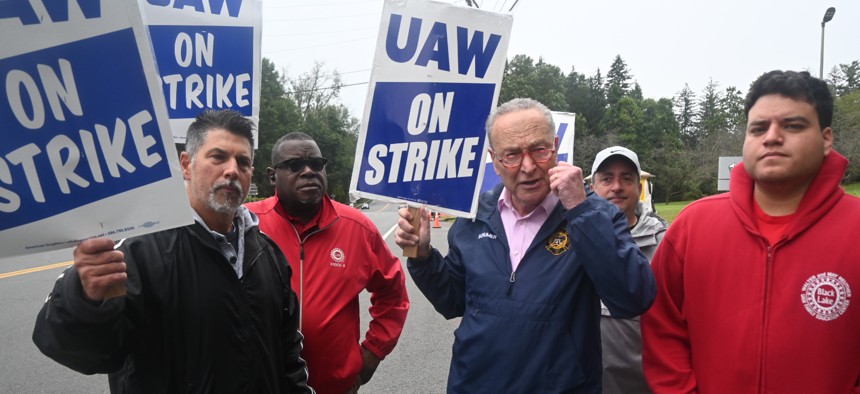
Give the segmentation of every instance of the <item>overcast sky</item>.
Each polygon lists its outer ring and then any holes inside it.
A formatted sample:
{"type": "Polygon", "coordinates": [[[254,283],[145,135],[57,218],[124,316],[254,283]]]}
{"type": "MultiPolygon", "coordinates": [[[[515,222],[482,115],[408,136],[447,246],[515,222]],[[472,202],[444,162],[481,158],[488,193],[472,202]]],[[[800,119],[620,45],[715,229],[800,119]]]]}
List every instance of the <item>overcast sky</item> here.
{"type": "MultiPolygon", "coordinates": [[[[822,17],[829,6],[837,8],[833,20],[826,24],[824,69],[825,77],[834,65],[860,59],[860,0],[731,0],[709,1],[681,0],[590,0],[519,0],[513,11],[513,27],[507,58],[522,53],[557,66],[566,74],[573,68],[589,77],[599,68],[604,76],[616,55],[621,55],[642,88],[645,98],[673,97],[687,83],[698,95],[711,78],[721,87],[735,86],[745,93],[750,83],[761,73],[774,69],[807,70],[817,76],[819,71],[822,17]]],[[[357,118],[363,113],[384,0],[263,0],[262,54],[292,77],[309,71],[315,62],[323,62],[326,70],[340,72],[346,86],[341,93],[341,100],[357,118]]],[[[516,0],[478,0],[481,9],[506,13],[516,0]]],[[[465,6],[465,0],[445,1],[465,6]]]]}

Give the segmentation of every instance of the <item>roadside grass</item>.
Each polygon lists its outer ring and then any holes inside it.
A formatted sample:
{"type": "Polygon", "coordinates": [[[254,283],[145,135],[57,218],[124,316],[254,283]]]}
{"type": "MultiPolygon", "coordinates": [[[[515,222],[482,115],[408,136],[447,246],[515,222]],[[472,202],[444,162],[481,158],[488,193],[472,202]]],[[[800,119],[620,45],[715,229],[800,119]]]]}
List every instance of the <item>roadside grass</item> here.
{"type": "Polygon", "coordinates": [[[860,197],[860,183],[855,183],[844,186],[846,192],[849,194],[860,197]]]}
{"type": "Polygon", "coordinates": [[[658,215],[671,224],[680,211],[690,203],[693,201],[681,201],[679,202],[659,203],[655,203],[654,207],[658,215]]]}
{"type": "MultiPolygon", "coordinates": [[[[655,203],[654,206],[659,216],[661,217],[671,224],[681,210],[693,201],[679,201],[681,202],[659,203],[655,203]]],[[[843,186],[845,189],[846,193],[860,197],[860,183],[855,183],[843,186]]]]}

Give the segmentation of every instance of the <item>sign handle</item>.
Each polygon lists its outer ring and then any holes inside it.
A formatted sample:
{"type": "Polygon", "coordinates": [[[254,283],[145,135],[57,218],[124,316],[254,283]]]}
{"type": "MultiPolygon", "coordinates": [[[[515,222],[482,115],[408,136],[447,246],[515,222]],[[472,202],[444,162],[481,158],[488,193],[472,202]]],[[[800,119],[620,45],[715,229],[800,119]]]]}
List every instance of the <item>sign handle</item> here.
{"type": "MultiPolygon", "coordinates": [[[[410,223],[414,229],[420,233],[421,218],[420,213],[420,207],[415,207],[409,206],[408,209],[412,216],[410,223]]],[[[411,258],[418,258],[418,244],[414,245],[405,247],[403,249],[403,256],[411,258]]]]}
{"type": "Polygon", "coordinates": [[[118,297],[124,297],[126,294],[126,288],[125,283],[119,283],[113,285],[106,291],[104,299],[105,300],[118,297]]]}
{"type": "MultiPolygon", "coordinates": [[[[118,283],[113,285],[107,289],[104,298],[105,300],[118,297],[124,297],[126,294],[126,287],[124,282],[122,283],[118,283]]],[[[114,250],[119,249],[124,242],[126,238],[121,238],[114,246],[114,250]]]]}

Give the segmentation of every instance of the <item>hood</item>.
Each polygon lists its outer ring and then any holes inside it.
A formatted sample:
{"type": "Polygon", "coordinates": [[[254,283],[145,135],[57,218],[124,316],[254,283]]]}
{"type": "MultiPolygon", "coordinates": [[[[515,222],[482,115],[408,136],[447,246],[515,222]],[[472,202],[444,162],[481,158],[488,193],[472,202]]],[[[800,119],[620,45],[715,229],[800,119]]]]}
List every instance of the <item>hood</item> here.
{"type": "Polygon", "coordinates": [[[638,219],[637,222],[631,230],[631,234],[635,236],[640,235],[655,234],[668,228],[668,223],[662,218],[652,211],[644,212],[644,203],[638,200],[635,213],[638,219]]]}
{"type": "MultiPolygon", "coordinates": [[[[833,149],[824,159],[818,173],[810,184],[797,210],[797,217],[787,230],[787,238],[791,238],[806,229],[827,213],[845,194],[840,184],[849,162],[845,157],[833,149]]],[[[735,212],[747,228],[758,234],[754,218],[753,201],[754,182],[740,162],[732,171],[729,192],[735,212]]]]}

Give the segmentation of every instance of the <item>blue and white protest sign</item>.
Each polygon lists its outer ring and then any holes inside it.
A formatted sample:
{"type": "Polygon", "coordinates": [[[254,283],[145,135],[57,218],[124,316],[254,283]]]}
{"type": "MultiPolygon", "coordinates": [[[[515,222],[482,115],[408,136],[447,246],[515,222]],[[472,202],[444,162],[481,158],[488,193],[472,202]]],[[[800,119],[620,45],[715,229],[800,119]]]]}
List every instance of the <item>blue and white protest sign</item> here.
{"type": "Polygon", "coordinates": [[[191,223],[192,216],[168,122],[165,105],[139,3],[135,0],[47,1],[0,1],[0,135],[0,258],[72,247],[85,238],[104,236],[118,239],[191,223]]]}
{"type": "Polygon", "coordinates": [[[504,68],[512,21],[511,16],[424,0],[387,0],[384,7],[366,108],[363,117],[350,189],[352,196],[392,201],[407,201],[430,206],[435,210],[455,215],[473,217],[476,211],[486,145],[485,120],[497,101],[504,68]]]}
{"type": "MultiPolygon", "coordinates": [[[[261,0],[145,0],[144,5],[145,19],[149,29],[166,100],[175,142],[184,143],[187,129],[196,116],[205,109],[231,109],[240,112],[258,125],[259,116],[261,80],[261,0]]],[[[254,130],[254,149],[258,146],[258,133],[254,130]]]]}
{"type": "MultiPolygon", "coordinates": [[[[557,112],[553,111],[552,115],[556,128],[556,135],[558,136],[559,144],[557,151],[559,161],[565,161],[573,165],[575,133],[575,114],[566,112],[557,112]]],[[[485,163],[486,168],[484,174],[481,190],[483,192],[491,189],[496,185],[501,182],[501,178],[495,171],[493,164],[493,157],[488,154],[485,163]]]]}

